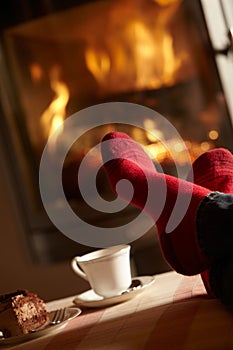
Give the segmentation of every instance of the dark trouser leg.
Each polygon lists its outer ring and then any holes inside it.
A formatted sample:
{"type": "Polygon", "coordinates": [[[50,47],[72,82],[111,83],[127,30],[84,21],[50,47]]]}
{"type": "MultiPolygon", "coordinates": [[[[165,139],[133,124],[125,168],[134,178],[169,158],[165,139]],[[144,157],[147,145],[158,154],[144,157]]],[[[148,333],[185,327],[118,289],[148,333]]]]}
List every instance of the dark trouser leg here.
{"type": "Polygon", "coordinates": [[[217,298],[225,305],[233,309],[233,257],[232,260],[225,260],[213,263],[210,270],[210,285],[212,290],[217,298]]]}
{"type": "Polygon", "coordinates": [[[202,202],[198,212],[197,221],[197,228],[199,244],[204,253],[213,260],[209,273],[209,284],[211,289],[214,294],[222,303],[228,307],[233,308],[233,194],[224,194],[216,192],[207,196],[202,202]]]}
{"type": "Polygon", "coordinates": [[[197,229],[199,245],[205,254],[214,261],[223,259],[232,258],[233,260],[233,194],[226,194],[214,192],[204,198],[202,202],[198,211],[197,220],[197,229]]]}

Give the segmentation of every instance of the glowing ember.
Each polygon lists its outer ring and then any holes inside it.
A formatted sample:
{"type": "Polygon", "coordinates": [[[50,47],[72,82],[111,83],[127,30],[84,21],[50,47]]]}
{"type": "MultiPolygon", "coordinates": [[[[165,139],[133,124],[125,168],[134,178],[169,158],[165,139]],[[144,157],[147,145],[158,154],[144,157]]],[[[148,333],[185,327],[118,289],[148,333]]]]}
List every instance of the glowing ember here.
{"type": "Polygon", "coordinates": [[[155,3],[157,3],[162,6],[167,6],[174,3],[178,3],[182,1],[180,0],[154,0],[155,3]]]}

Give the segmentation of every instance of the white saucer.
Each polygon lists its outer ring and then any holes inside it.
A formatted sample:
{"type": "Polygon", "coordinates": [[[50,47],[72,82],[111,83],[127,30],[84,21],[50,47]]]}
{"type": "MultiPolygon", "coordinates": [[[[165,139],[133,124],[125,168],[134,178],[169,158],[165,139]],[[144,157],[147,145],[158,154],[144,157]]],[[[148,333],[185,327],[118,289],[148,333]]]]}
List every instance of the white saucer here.
{"type": "MultiPolygon", "coordinates": [[[[67,322],[73,319],[81,314],[81,309],[76,307],[68,307],[67,306],[64,320],[60,323],[55,325],[47,324],[45,324],[45,327],[39,330],[29,334],[0,339],[0,346],[7,346],[17,344],[37,338],[45,335],[57,333],[60,330],[67,324],[67,322]]],[[[49,312],[49,319],[51,320],[55,311],[56,310],[49,312]]]]}
{"type": "Polygon", "coordinates": [[[154,283],[155,277],[153,276],[138,276],[140,277],[136,277],[132,278],[132,281],[137,280],[141,281],[141,285],[139,288],[132,290],[127,291],[121,295],[117,295],[113,297],[105,298],[98,295],[91,289],[80,294],[76,296],[73,302],[75,304],[80,306],[91,307],[89,308],[103,307],[112,305],[124,302],[140,294],[148,287],[152,284],[154,283]]]}

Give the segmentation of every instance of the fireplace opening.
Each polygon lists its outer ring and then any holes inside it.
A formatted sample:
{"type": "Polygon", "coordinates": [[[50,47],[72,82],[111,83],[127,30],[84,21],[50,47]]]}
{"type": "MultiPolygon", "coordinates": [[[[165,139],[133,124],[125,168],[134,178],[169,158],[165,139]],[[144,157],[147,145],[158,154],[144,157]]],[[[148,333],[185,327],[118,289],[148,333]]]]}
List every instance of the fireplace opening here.
{"type": "MultiPolygon", "coordinates": [[[[25,222],[25,232],[31,247],[34,261],[38,263],[47,263],[69,259],[72,254],[87,252],[93,248],[80,245],[65,238],[52,224],[44,211],[39,192],[38,173],[41,155],[49,137],[57,127],[61,126],[65,119],[84,108],[106,102],[130,102],[148,107],[160,113],[172,123],[183,139],[193,161],[203,152],[216,147],[225,147],[233,151],[232,128],[231,118],[222,87],[200,1],[180,0],[118,0],[114,1],[88,1],[66,9],[28,19],[2,29],[1,34],[1,59],[0,63],[1,81],[2,138],[7,154],[13,165],[10,171],[25,222]]],[[[152,157],[160,162],[165,172],[176,175],[174,171],[174,161],[157,137],[161,131],[154,121],[145,117],[144,126],[152,131],[148,134],[142,129],[121,124],[109,124],[94,129],[84,135],[70,150],[65,161],[63,171],[63,186],[67,199],[74,210],[78,209],[87,220],[95,225],[111,227],[131,219],[138,214],[138,210],[129,206],[124,215],[107,217],[92,210],[85,205],[78,190],[74,186],[77,168],[86,153],[110,130],[122,130],[141,143],[152,157]]],[[[112,195],[103,171],[99,175],[102,195],[109,199],[112,195]]],[[[174,147],[177,151],[177,160],[181,166],[185,162],[178,144],[174,141],[174,147]]],[[[101,163],[100,155],[96,155],[90,165],[90,172],[101,163]]],[[[141,240],[134,245],[137,247],[144,244],[141,240]]],[[[152,232],[147,232],[145,238],[152,232]]]]}

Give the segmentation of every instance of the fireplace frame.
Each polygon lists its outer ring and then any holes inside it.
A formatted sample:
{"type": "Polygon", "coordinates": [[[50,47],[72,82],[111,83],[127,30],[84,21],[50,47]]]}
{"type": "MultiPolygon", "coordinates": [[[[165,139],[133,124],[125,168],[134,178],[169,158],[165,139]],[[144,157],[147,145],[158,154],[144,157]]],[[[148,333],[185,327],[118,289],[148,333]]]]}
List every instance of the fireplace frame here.
{"type": "MultiPolygon", "coordinates": [[[[1,146],[5,151],[2,156],[4,165],[9,175],[9,184],[12,197],[13,196],[24,228],[25,236],[31,256],[32,261],[36,264],[45,264],[56,263],[68,259],[78,251],[80,255],[93,249],[92,248],[83,246],[71,241],[58,232],[45,217],[44,227],[45,231],[49,232],[50,237],[49,241],[40,228],[33,227],[35,235],[28,234],[31,229],[29,222],[32,218],[33,222],[41,221],[41,217],[37,217],[33,212],[29,213],[25,210],[27,205],[23,186],[19,176],[19,170],[14,157],[14,147],[22,147],[17,135],[13,144],[8,141],[12,138],[9,132],[9,125],[3,117],[0,122],[2,133],[1,146]],[[61,251],[64,252],[61,257],[61,251]],[[29,221],[28,215],[31,216],[29,221]]],[[[214,24],[218,23],[217,40],[216,37],[216,27],[213,31],[213,19],[217,14],[213,15],[209,10],[215,8],[212,6],[213,0],[200,0],[210,34],[210,47],[213,52],[213,56],[219,73],[219,77],[225,96],[226,106],[233,124],[233,99],[231,95],[230,86],[233,86],[233,70],[232,49],[228,48],[229,44],[229,39],[227,34],[233,22],[229,18],[227,24],[224,16],[219,22],[214,19],[214,24]]],[[[54,13],[54,11],[62,11],[73,6],[86,4],[92,1],[79,1],[71,0],[66,2],[62,1],[57,2],[55,1],[51,2],[49,7],[39,7],[32,1],[32,7],[26,16],[20,12],[15,11],[15,16],[4,16],[7,20],[1,22],[0,30],[3,31],[8,28],[19,23],[38,18],[46,14],[54,13]]],[[[16,103],[13,111],[9,100],[3,88],[1,94],[0,112],[2,116],[7,112],[11,114],[20,114],[20,106],[16,103]]],[[[22,125],[16,125],[20,131],[23,142],[27,142],[22,125]]],[[[214,0],[219,11],[226,5],[220,5],[220,1],[214,0]]],[[[23,1],[18,1],[17,8],[22,9],[23,1]]],[[[7,62],[3,62],[1,55],[0,60],[1,64],[7,64],[7,62]]],[[[155,231],[147,233],[150,236],[155,234],[155,231]]],[[[16,96],[16,92],[12,89],[12,96],[16,96]]],[[[16,134],[15,125],[10,124],[16,134]]],[[[9,66],[3,70],[9,72],[9,66]]],[[[31,159],[30,153],[25,155],[31,159]]],[[[27,148],[27,143],[22,146],[27,148]]],[[[21,160],[26,163],[27,159],[21,160]]],[[[161,268],[166,268],[165,265],[161,268]]],[[[231,2],[233,9],[233,2],[231,2]]]]}

